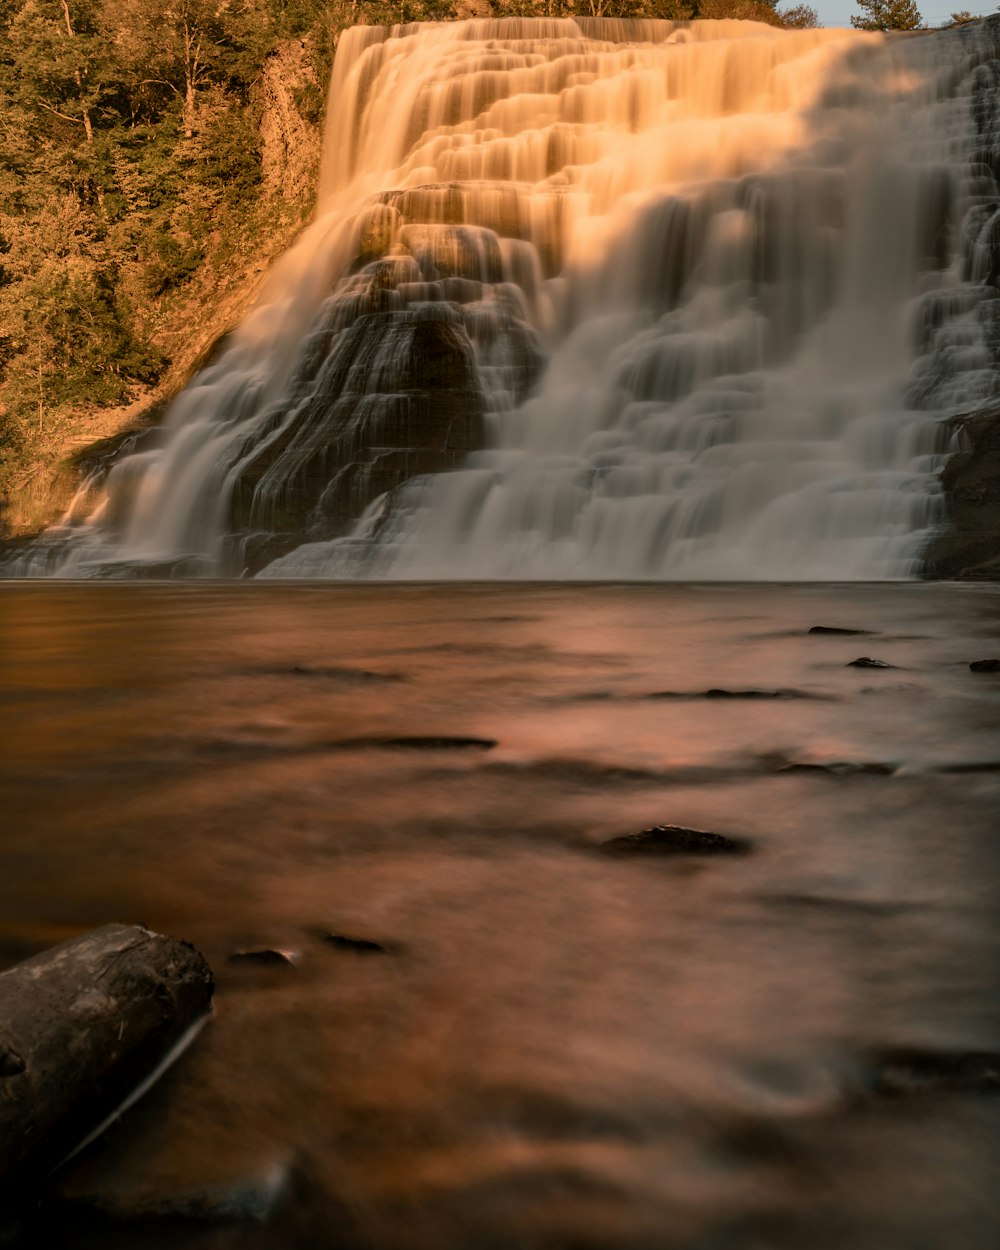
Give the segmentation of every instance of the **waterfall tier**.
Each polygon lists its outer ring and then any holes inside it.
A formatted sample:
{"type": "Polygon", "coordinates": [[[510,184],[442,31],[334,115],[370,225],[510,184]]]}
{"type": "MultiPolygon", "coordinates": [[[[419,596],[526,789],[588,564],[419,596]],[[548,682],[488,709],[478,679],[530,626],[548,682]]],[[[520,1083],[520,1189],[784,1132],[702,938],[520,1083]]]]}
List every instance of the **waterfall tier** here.
{"type": "Polygon", "coordinates": [[[995,128],[1000,28],[996,22],[901,38],[839,30],[783,31],[753,23],[511,19],[348,30],[336,52],[317,220],[273,270],[259,303],[219,359],[192,382],[151,444],[111,469],[96,511],[66,526],[35,566],[78,577],[165,570],[288,576],[827,579],[912,577],[943,512],[937,477],[947,447],[947,420],[998,393],[1000,141],[995,128]]]}

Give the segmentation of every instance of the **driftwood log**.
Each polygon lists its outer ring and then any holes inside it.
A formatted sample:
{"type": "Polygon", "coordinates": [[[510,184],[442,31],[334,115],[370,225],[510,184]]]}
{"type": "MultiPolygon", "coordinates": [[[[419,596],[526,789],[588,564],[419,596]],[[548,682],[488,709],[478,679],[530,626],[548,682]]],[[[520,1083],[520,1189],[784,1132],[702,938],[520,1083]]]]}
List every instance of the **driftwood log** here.
{"type": "Polygon", "coordinates": [[[34,1186],[151,1084],[210,1010],[213,987],[212,975],[203,957],[189,945],[136,926],[114,924],[93,930],[0,973],[0,1196],[34,1186]]]}

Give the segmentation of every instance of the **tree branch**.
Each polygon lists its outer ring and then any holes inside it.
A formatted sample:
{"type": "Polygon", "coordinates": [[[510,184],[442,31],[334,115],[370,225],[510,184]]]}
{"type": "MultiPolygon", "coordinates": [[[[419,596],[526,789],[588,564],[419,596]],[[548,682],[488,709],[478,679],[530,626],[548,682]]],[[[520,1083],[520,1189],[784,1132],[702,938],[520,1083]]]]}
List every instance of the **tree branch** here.
{"type": "Polygon", "coordinates": [[[148,79],[142,80],[138,83],[138,86],[152,84],[166,85],[179,96],[182,94],[176,86],[167,80],[153,79],[148,79]]]}
{"type": "Polygon", "coordinates": [[[86,125],[82,118],[76,118],[61,112],[43,101],[37,100],[36,102],[38,106],[60,118],[76,124],[86,125]]]}

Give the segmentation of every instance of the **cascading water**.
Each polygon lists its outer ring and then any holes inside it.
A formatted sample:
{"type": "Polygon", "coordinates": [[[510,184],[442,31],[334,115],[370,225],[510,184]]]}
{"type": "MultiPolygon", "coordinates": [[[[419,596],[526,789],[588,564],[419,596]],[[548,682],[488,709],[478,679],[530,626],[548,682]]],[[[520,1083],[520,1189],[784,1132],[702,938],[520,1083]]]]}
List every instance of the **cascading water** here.
{"type": "Polygon", "coordinates": [[[114,466],[95,512],[60,532],[26,570],[82,576],[158,571],[313,576],[825,579],[915,576],[926,540],[943,517],[936,479],[947,444],[945,420],[997,393],[1000,310],[992,237],[998,191],[992,113],[1000,32],[996,24],[894,38],[839,30],[786,32],[753,23],[514,19],[348,30],[336,54],[317,221],[275,269],[254,313],[179,399],[153,445],[114,466]]]}

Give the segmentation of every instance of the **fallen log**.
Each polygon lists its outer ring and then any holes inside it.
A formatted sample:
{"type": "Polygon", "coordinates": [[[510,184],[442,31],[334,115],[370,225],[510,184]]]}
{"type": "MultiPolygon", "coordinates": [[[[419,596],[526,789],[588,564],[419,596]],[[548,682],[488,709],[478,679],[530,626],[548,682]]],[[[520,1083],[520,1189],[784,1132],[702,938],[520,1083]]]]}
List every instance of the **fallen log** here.
{"type": "Polygon", "coordinates": [[[210,1010],[214,982],[206,961],[194,947],[136,926],[114,924],[99,928],[34,956],[0,974],[0,1196],[31,1188],[83,1146],[146,1090],[187,1045],[210,1010]]]}

